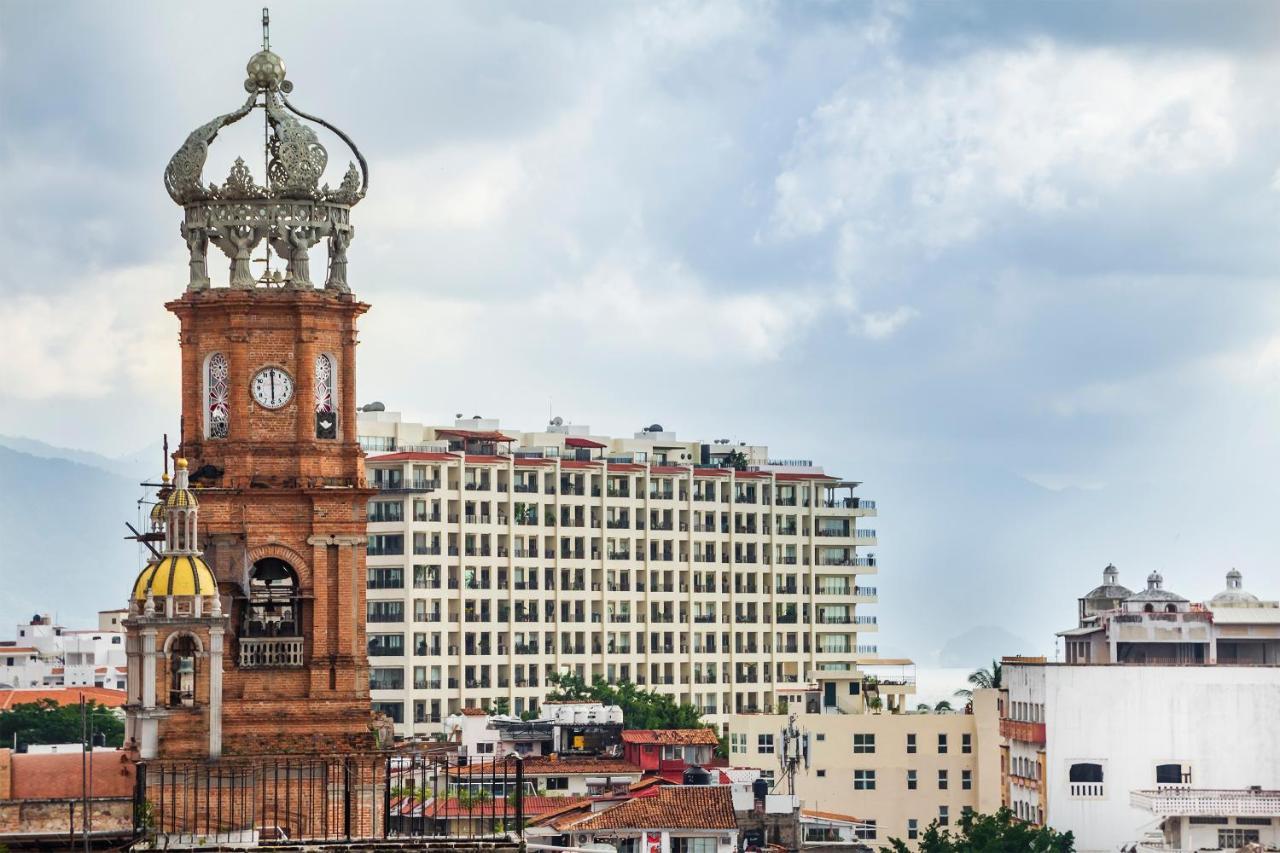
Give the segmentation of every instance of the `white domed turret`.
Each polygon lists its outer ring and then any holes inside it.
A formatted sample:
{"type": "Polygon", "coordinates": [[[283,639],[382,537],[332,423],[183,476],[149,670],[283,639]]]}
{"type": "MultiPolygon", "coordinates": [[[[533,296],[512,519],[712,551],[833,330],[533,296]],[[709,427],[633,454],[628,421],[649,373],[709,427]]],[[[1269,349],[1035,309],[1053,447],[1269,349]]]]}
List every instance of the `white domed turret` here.
{"type": "Polygon", "coordinates": [[[1242,607],[1254,607],[1259,606],[1260,602],[1256,596],[1243,590],[1242,574],[1234,568],[1226,574],[1226,589],[1214,596],[1209,603],[1210,607],[1215,608],[1242,607]]]}

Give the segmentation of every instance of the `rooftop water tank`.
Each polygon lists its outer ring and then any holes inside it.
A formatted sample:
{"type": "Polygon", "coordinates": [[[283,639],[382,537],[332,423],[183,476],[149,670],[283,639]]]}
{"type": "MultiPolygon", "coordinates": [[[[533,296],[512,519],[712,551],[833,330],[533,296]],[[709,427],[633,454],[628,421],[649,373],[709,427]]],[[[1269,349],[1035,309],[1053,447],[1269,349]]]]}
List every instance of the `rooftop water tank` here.
{"type": "Polygon", "coordinates": [[[699,766],[694,765],[687,768],[684,772],[682,778],[683,785],[694,785],[703,786],[710,785],[712,778],[710,772],[699,766]]]}

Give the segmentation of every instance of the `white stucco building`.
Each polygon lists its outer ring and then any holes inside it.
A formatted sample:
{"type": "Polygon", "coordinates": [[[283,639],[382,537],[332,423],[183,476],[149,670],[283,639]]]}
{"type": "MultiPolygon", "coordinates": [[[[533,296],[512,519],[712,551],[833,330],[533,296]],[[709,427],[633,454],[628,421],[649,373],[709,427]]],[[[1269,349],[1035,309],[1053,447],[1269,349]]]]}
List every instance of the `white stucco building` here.
{"type": "Polygon", "coordinates": [[[38,614],[14,628],[14,641],[0,641],[0,688],[26,689],[44,687],[96,686],[111,689],[124,689],[126,677],[126,660],[123,631],[119,624],[120,611],[104,611],[99,614],[98,629],[70,630],[58,624],[47,614],[38,614]]]}
{"type": "Polygon", "coordinates": [[[1280,789],[1280,666],[1074,665],[1007,658],[1004,664],[1005,707],[1001,727],[1007,741],[1003,761],[1007,782],[1006,801],[1019,817],[1075,833],[1077,853],[1130,850],[1178,850],[1217,849],[1221,830],[1223,843],[1253,837],[1275,844],[1280,821],[1280,797],[1261,795],[1280,789]],[[1260,798],[1253,808],[1244,808],[1242,799],[1255,785],[1260,798]],[[1179,803],[1167,800],[1177,790],[1179,803]]]}

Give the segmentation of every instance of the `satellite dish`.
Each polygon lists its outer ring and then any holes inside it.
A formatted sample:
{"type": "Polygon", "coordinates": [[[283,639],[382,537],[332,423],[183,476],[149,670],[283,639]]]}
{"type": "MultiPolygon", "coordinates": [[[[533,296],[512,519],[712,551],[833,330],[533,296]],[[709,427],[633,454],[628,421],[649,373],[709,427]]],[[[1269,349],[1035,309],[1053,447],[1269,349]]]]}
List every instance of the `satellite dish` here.
{"type": "Polygon", "coordinates": [[[659,433],[664,432],[663,427],[659,424],[654,423],[650,425],[645,431],[650,432],[655,432],[659,433]]]}
{"type": "Polygon", "coordinates": [[[385,404],[379,401],[375,401],[367,404],[362,407],[362,411],[369,412],[380,412],[385,411],[385,404]]]}
{"type": "Polygon", "coordinates": [[[556,415],[551,421],[552,426],[562,426],[564,422],[562,417],[556,415]]]}

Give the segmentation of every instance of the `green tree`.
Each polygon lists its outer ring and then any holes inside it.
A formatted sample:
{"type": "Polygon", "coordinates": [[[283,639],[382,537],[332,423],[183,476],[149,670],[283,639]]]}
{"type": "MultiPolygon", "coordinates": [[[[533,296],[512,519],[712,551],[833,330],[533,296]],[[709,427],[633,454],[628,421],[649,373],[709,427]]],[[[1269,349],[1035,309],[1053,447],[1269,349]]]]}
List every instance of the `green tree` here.
{"type": "Polygon", "coordinates": [[[950,712],[954,710],[953,707],[949,701],[944,699],[938,702],[933,709],[935,713],[950,712]]]}
{"type": "Polygon", "coordinates": [[[742,451],[734,449],[729,451],[725,456],[722,462],[722,467],[731,468],[738,470],[745,470],[748,465],[748,458],[742,451]]]}
{"type": "Polygon", "coordinates": [[[499,715],[505,716],[510,714],[510,699],[506,696],[495,699],[493,706],[493,713],[499,715]]]}
{"type": "Polygon", "coordinates": [[[578,675],[571,673],[548,673],[547,682],[553,689],[547,692],[547,701],[583,702],[590,701],[619,706],[622,710],[626,727],[636,729],[687,729],[704,727],[699,709],[686,703],[678,703],[670,696],[641,688],[629,681],[621,681],[615,687],[597,675],[589,685],[578,675]]]}
{"type": "Polygon", "coordinates": [[[954,695],[967,700],[972,700],[974,689],[985,689],[1000,688],[1002,684],[1002,665],[999,661],[993,660],[990,668],[982,667],[970,673],[967,680],[972,687],[957,690],[954,695]]]}
{"type": "MultiPolygon", "coordinates": [[[[20,750],[32,744],[76,743],[83,741],[83,731],[79,705],[59,706],[53,699],[42,699],[36,702],[20,704],[0,713],[0,744],[9,745],[16,739],[20,750]]],[[[118,746],[123,744],[124,724],[109,708],[90,701],[88,707],[92,731],[105,734],[107,745],[118,746]]]]}
{"type": "Polygon", "coordinates": [[[890,839],[890,847],[881,847],[881,853],[910,853],[917,849],[920,853],[1075,853],[1074,838],[1071,832],[1061,833],[1046,827],[1038,827],[1016,820],[1009,809],[1002,808],[994,814],[963,813],[957,822],[956,832],[942,828],[935,822],[924,831],[916,849],[896,838],[890,839]]]}

